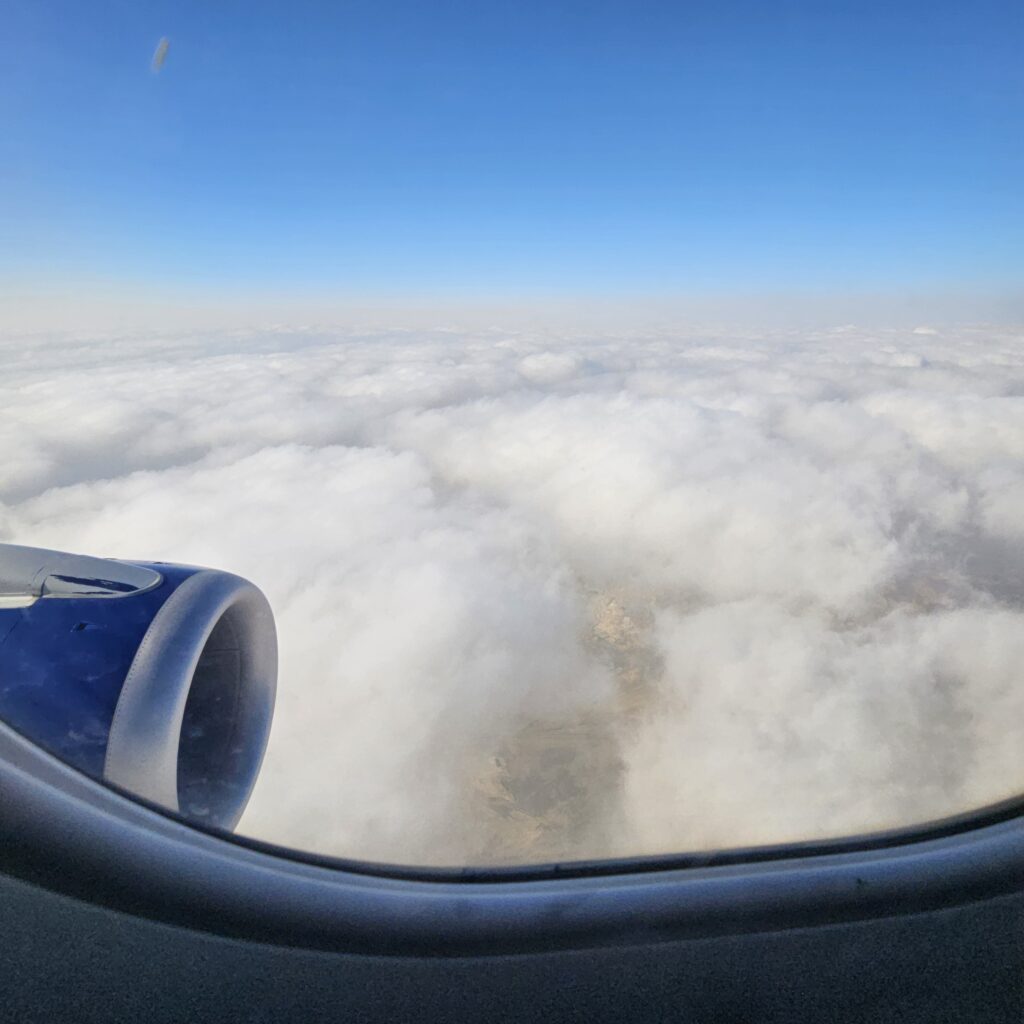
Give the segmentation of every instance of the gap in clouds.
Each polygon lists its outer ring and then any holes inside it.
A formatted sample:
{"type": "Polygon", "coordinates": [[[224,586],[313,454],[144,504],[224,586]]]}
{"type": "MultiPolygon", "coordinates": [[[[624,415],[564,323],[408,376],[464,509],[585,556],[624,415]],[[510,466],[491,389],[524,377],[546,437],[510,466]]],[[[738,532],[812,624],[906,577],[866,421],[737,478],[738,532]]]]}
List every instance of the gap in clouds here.
{"type": "Polygon", "coordinates": [[[112,556],[209,564],[248,576],[266,591],[277,616],[282,656],[278,706],[267,759],[240,831],[285,844],[350,857],[423,864],[501,863],[626,855],[804,840],[924,821],[1012,796],[1024,783],[1024,332],[999,326],[872,330],[613,333],[318,329],[4,338],[0,399],[0,539],[112,556]]]}

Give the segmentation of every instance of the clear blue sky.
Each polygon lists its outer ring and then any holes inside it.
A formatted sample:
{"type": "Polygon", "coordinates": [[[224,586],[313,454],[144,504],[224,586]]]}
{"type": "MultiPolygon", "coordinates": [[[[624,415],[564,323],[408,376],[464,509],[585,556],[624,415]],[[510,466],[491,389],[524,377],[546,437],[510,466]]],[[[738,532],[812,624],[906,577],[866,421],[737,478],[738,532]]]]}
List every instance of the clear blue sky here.
{"type": "Polygon", "coordinates": [[[97,277],[136,284],[242,289],[289,288],[466,293],[659,293],[800,288],[853,289],[953,283],[1001,286],[1024,280],[1024,3],[1010,0],[612,2],[417,2],[276,0],[272,3],[7,0],[0,14],[0,278],[36,281],[97,277]],[[171,40],[164,70],[152,74],[149,60],[161,35],[171,40]]]}

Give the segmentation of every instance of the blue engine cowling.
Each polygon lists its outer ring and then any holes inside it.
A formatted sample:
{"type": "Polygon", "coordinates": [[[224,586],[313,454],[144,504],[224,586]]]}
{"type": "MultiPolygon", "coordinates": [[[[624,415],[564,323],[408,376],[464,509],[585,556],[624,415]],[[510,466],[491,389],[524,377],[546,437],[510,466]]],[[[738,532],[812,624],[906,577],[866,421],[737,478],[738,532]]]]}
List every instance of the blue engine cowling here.
{"type": "Polygon", "coordinates": [[[264,595],[248,581],[221,571],[159,563],[134,563],[0,544],[0,719],[80,770],[196,820],[231,829],[241,817],[258,774],[270,730],[276,690],[277,646],[273,615],[264,595]]]}

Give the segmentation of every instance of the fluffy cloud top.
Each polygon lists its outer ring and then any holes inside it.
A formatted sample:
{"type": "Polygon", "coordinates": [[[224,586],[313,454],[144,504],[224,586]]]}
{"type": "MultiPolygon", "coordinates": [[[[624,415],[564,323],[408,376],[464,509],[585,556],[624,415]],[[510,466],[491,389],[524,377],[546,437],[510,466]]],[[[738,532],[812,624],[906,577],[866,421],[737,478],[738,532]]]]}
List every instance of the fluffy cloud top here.
{"type": "Polygon", "coordinates": [[[160,336],[0,339],[0,539],[120,557],[210,564],[254,579],[276,608],[282,658],[278,708],[265,767],[240,830],[278,842],[353,857],[416,863],[479,863],[594,857],[811,839],[920,822],[1008,797],[1024,782],[1024,335],[1010,330],[918,328],[914,331],[616,336],[447,332],[272,331],[160,336]]]}

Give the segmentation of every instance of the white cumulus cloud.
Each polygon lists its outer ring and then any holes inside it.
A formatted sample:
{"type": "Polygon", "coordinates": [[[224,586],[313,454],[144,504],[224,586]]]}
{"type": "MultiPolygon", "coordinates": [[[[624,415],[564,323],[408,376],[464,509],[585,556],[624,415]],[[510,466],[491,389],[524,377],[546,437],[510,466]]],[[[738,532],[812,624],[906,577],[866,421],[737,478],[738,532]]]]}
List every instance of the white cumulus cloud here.
{"type": "Polygon", "coordinates": [[[804,840],[926,821],[1012,796],[1024,779],[1024,333],[1006,328],[844,329],[827,332],[588,334],[570,332],[285,330],[105,336],[58,335],[0,338],[0,540],[122,557],[206,564],[246,575],[265,590],[276,612],[282,650],[279,700],[266,763],[240,830],[274,841],[345,856],[411,863],[490,863],[625,855],[804,840]]]}

